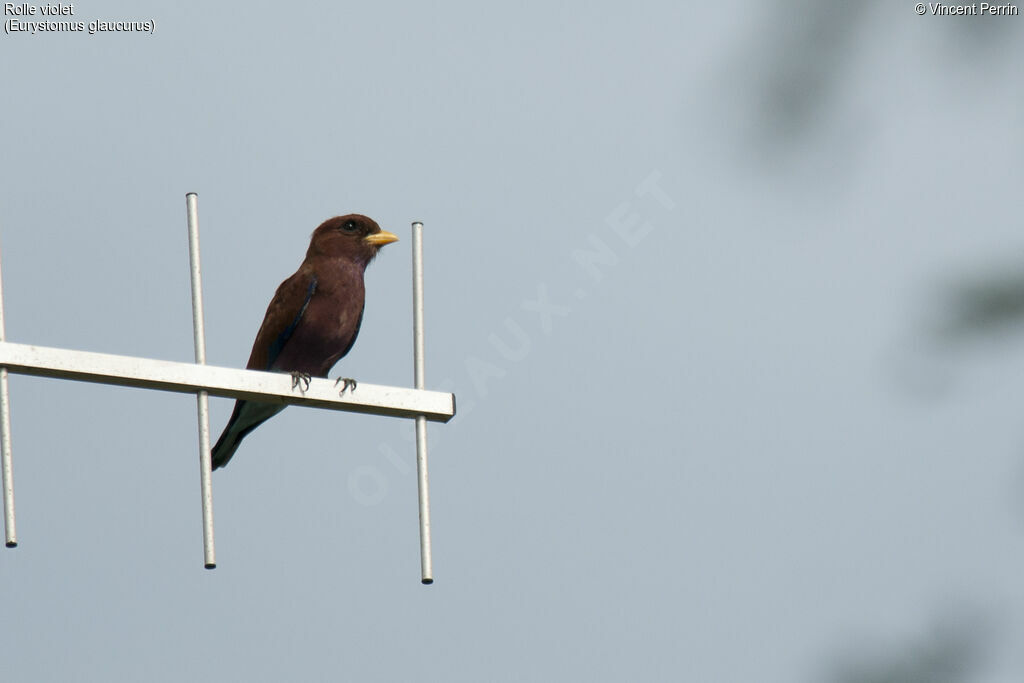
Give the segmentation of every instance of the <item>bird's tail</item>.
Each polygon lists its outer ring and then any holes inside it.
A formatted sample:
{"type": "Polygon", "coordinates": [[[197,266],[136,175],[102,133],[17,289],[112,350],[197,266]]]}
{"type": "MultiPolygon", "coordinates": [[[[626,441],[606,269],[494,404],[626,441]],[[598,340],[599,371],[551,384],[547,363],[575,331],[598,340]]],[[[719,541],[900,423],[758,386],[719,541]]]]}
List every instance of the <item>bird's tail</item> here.
{"type": "Polygon", "coordinates": [[[230,460],[238,448],[244,436],[233,429],[233,423],[229,422],[211,451],[211,464],[213,471],[226,465],[230,460]]]}
{"type": "Polygon", "coordinates": [[[211,459],[212,469],[217,469],[225,466],[230,460],[247,434],[271,417],[283,410],[285,406],[245,401],[237,401],[230,419],[211,452],[211,459]]]}

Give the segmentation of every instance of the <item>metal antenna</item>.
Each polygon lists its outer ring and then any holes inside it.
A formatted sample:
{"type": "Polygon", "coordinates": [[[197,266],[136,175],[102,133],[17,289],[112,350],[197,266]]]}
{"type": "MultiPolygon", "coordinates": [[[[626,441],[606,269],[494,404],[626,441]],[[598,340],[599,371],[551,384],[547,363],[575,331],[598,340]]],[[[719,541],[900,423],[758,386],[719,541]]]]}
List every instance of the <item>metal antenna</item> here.
{"type": "Polygon", "coordinates": [[[418,481],[422,584],[432,584],[426,421],[448,422],[455,414],[455,396],[449,393],[424,390],[424,359],[422,222],[413,222],[413,302],[415,389],[359,383],[359,391],[339,394],[332,381],[313,377],[303,392],[295,393],[290,374],[210,366],[206,363],[198,223],[197,194],[188,192],[186,199],[190,260],[195,353],[195,364],[10,343],[4,339],[3,299],[0,285],[0,441],[6,545],[13,548],[16,544],[8,387],[8,372],[54,378],[192,394],[197,398],[204,550],[204,566],[209,569],[216,567],[214,541],[208,396],[214,396],[415,419],[418,481]]]}
{"type": "MultiPolygon", "coordinates": [[[[214,540],[213,509],[211,471],[211,458],[208,391],[202,390],[197,393],[198,427],[200,454],[200,463],[204,556],[204,565],[207,570],[216,568],[214,540]]],[[[198,224],[197,193],[191,192],[186,195],[187,218],[189,242],[195,357],[196,365],[206,365],[205,336],[198,224]]]]}
{"type": "MultiPolygon", "coordinates": [[[[420,541],[421,549],[421,580],[423,584],[433,584],[431,549],[428,470],[427,452],[426,418],[420,415],[415,418],[415,425],[417,460],[420,541]]],[[[414,372],[415,388],[421,390],[425,388],[424,350],[423,246],[422,242],[423,222],[412,222],[413,285],[414,359],[414,372]]]]}
{"type": "MultiPolygon", "coordinates": [[[[8,368],[3,365],[0,369],[0,457],[2,457],[2,474],[3,500],[5,527],[5,545],[9,548],[17,547],[13,477],[9,397],[8,368]]],[[[0,343],[5,342],[5,329],[3,309],[2,280],[0,276],[0,343]]]]}

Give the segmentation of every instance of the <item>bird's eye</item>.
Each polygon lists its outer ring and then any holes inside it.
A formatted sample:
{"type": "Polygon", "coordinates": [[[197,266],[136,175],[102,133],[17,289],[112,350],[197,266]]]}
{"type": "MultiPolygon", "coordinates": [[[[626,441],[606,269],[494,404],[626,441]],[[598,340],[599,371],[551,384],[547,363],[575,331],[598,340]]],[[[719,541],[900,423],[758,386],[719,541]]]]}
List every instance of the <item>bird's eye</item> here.
{"type": "Polygon", "coordinates": [[[348,220],[343,224],[342,229],[346,232],[352,233],[356,231],[358,226],[357,226],[356,222],[352,220],[348,220]]]}

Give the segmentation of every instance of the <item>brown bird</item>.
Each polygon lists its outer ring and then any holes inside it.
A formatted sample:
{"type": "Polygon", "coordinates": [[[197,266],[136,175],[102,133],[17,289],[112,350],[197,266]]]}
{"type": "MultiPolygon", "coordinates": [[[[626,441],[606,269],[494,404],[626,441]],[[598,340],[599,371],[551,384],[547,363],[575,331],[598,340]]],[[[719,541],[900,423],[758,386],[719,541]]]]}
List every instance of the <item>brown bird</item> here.
{"type": "MultiPolygon", "coordinates": [[[[267,309],[262,325],[258,332],[246,367],[250,369],[290,372],[293,377],[293,388],[303,381],[308,387],[309,377],[325,377],[336,362],[348,353],[355,341],[361,325],[365,298],[364,271],[382,246],[398,240],[397,236],[381,229],[375,221],[363,215],[351,214],[328,219],[314,231],[304,260],[297,271],[279,286],[267,309]]],[[[212,451],[212,465],[215,470],[226,465],[246,435],[286,406],[238,400],[229,421],[212,451]]],[[[356,383],[352,380],[344,379],[343,391],[356,383]]]]}

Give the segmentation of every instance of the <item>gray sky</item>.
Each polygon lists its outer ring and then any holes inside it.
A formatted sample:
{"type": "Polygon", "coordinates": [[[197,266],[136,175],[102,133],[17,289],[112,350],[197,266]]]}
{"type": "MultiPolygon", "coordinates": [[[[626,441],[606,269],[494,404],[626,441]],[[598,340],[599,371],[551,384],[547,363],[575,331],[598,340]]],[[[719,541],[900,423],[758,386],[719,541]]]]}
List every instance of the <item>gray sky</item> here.
{"type": "MultiPolygon", "coordinates": [[[[75,2],[74,21],[154,19],[154,34],[3,34],[1,221],[7,338],[17,342],[188,361],[193,355],[183,194],[199,192],[209,363],[242,367],[273,289],[299,265],[314,226],[333,214],[364,212],[401,236],[367,271],[367,311],[357,345],[334,371],[369,383],[411,385],[410,221],[426,222],[428,386],[456,391],[460,413],[448,426],[430,426],[435,585],[420,586],[411,423],[292,407],[253,433],[214,481],[218,569],[203,571],[194,399],[180,395],[14,376],[10,379],[20,547],[0,553],[0,649],[5,681],[213,680],[504,681],[864,681],[872,671],[926,670],[921,661],[950,638],[971,653],[929,680],[1021,681],[1024,627],[1024,440],[1019,333],[952,347],[932,332],[957,281],[1021,268],[1020,194],[1023,163],[1021,18],[918,17],[911,2],[863,3],[857,11],[824,11],[815,3],[625,4],[331,3],[223,3],[200,10],[163,2],[75,2]],[[981,624],[979,645],[956,634],[981,624]]],[[[219,434],[232,404],[214,399],[212,429],[219,434]]]]}

